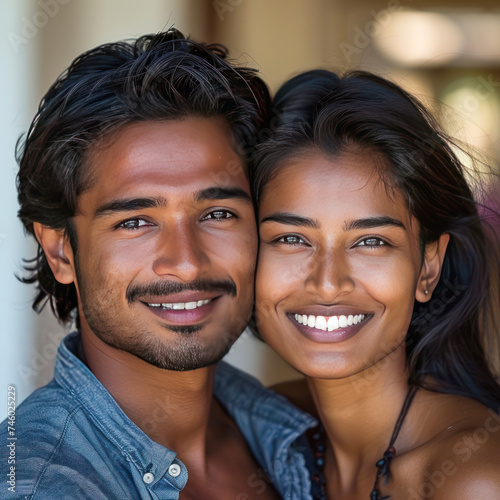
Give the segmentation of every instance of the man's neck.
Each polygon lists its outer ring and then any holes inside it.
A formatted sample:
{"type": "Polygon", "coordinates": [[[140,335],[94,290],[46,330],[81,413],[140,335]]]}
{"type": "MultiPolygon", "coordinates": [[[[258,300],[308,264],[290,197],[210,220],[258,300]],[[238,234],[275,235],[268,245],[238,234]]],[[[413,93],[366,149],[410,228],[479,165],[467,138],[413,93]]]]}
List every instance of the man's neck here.
{"type": "MultiPolygon", "coordinates": [[[[82,332],[82,359],[113,397],[128,417],[154,441],[174,451],[189,470],[189,481],[183,490],[183,498],[190,499],[200,498],[213,499],[244,497],[248,498],[255,493],[255,482],[249,482],[248,477],[258,477],[262,470],[255,461],[242,434],[234,421],[213,395],[215,367],[181,372],[160,369],[124,351],[113,348],[104,343],[91,332],[82,332]]],[[[271,485],[259,480],[264,486],[261,494],[262,500],[275,500],[279,496],[271,485]]]]}
{"type": "Polygon", "coordinates": [[[83,360],[96,377],[108,391],[126,415],[154,441],[176,452],[186,458],[190,456],[199,463],[206,454],[207,435],[210,418],[218,404],[213,397],[214,366],[185,372],[160,369],[129,353],[112,347],[103,342],[91,332],[82,332],[82,348],[83,360]]]}

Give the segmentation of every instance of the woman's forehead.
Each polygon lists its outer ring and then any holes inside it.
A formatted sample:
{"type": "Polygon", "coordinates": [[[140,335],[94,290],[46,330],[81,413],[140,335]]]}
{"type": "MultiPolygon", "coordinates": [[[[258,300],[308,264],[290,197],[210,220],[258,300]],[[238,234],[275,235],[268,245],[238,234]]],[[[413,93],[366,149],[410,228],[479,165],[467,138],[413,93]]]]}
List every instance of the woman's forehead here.
{"type": "Polygon", "coordinates": [[[321,218],[344,214],[350,221],[356,217],[385,215],[403,220],[405,225],[418,231],[418,222],[410,212],[408,202],[402,190],[398,187],[389,162],[385,157],[368,151],[344,154],[335,157],[327,156],[320,152],[310,151],[298,157],[287,161],[277,169],[275,176],[268,183],[259,204],[259,218],[269,211],[283,210],[298,211],[304,215],[315,216],[321,218]]]}

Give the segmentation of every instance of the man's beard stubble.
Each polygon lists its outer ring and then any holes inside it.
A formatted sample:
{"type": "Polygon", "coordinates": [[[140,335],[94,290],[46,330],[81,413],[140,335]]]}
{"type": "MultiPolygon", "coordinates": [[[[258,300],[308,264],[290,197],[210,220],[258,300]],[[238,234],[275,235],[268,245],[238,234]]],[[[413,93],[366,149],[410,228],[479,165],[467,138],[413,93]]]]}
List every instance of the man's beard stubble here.
{"type": "MultiPolygon", "coordinates": [[[[167,331],[175,333],[175,340],[162,339],[151,331],[136,328],[132,331],[126,331],[134,326],[120,323],[120,311],[116,304],[123,303],[117,298],[113,299],[114,287],[95,287],[86,282],[79,268],[78,259],[75,254],[75,271],[77,278],[82,312],[85,321],[96,336],[111,347],[125,351],[158,368],[175,371],[189,371],[213,365],[223,359],[242,331],[227,332],[222,324],[219,331],[210,342],[202,342],[197,332],[202,329],[203,325],[162,325],[167,331]]],[[[231,281],[220,282],[204,280],[199,280],[186,285],[174,282],[159,282],[146,286],[135,287],[127,291],[126,295],[129,305],[142,296],[152,296],[167,295],[185,290],[208,291],[218,291],[233,296],[237,295],[236,285],[231,281]]]]}

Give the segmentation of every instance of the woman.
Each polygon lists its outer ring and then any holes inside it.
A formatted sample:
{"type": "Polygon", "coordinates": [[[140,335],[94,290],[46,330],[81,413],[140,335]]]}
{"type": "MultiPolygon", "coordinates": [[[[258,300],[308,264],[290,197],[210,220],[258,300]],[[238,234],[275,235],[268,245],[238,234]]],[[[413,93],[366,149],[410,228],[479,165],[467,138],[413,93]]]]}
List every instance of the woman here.
{"type": "Polygon", "coordinates": [[[276,95],[277,123],[259,149],[254,181],[261,240],[256,287],[256,309],[258,330],[265,341],[306,377],[308,391],[296,384],[283,390],[296,403],[307,405],[301,395],[311,394],[326,437],[316,434],[316,498],[341,499],[500,499],[500,387],[495,374],[498,350],[500,298],[498,256],[490,251],[473,196],[465,178],[465,170],[453,152],[452,145],[420,103],[394,84],[369,73],[355,72],[342,77],[320,69],[300,75],[287,82],[276,95]]]}

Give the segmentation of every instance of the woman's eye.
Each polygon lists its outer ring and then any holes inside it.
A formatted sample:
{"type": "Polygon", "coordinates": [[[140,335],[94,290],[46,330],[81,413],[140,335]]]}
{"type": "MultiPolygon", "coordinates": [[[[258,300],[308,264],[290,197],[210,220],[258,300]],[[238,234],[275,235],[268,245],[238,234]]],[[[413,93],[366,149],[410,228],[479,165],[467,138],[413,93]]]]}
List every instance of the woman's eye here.
{"type": "Polygon", "coordinates": [[[143,219],[130,219],[120,223],[117,227],[130,230],[136,230],[141,228],[147,226],[151,225],[151,223],[143,219]]]}
{"type": "Polygon", "coordinates": [[[385,241],[379,238],[374,237],[370,237],[363,240],[358,243],[357,246],[376,247],[378,247],[386,245],[385,241]]]}
{"type": "Polygon", "coordinates": [[[285,235],[274,241],[277,243],[282,243],[290,245],[296,245],[306,243],[303,239],[298,236],[294,235],[285,235]]]}
{"type": "Polygon", "coordinates": [[[234,214],[226,210],[217,210],[209,213],[202,218],[202,220],[222,220],[234,218],[235,216],[234,214]]]}

